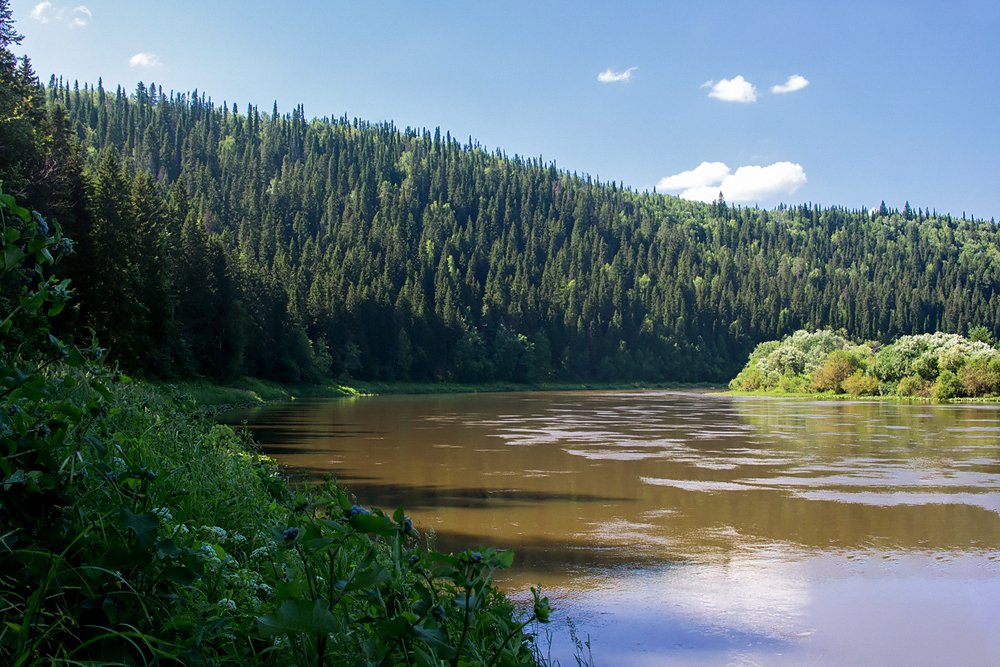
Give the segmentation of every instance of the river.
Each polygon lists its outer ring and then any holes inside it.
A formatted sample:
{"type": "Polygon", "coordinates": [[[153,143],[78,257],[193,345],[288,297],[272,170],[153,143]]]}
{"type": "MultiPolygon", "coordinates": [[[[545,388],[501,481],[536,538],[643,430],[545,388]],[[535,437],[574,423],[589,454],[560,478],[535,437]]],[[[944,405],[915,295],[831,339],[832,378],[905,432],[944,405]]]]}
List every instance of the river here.
{"type": "Polygon", "coordinates": [[[389,508],[404,505],[420,530],[435,532],[438,549],[478,544],[514,547],[518,559],[499,583],[518,600],[537,582],[558,608],[549,650],[564,665],[575,665],[570,629],[582,644],[589,638],[594,660],[599,665],[958,665],[1000,665],[1000,406],[910,404],[737,397],[684,392],[640,391],[398,396],[291,402],[229,417],[247,423],[266,450],[291,469],[331,472],[364,503],[389,508]]]}

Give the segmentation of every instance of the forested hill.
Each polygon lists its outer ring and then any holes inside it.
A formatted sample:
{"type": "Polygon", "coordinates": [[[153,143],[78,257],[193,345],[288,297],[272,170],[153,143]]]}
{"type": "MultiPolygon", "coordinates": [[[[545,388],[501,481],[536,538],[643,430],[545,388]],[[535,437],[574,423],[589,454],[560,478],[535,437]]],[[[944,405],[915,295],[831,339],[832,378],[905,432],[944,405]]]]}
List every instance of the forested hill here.
{"type": "Polygon", "coordinates": [[[159,374],[190,372],[219,376],[246,373],[291,380],[334,374],[376,379],[520,380],[566,379],[717,380],[732,378],[755,344],[804,328],[831,327],[857,339],[881,340],[936,330],[962,333],[979,324],[1000,335],[1000,235],[995,224],[934,215],[920,209],[867,211],[799,205],[767,211],[641,193],[560,170],[540,159],[511,158],[434,132],[340,119],[307,119],[301,106],[288,115],[212,103],[202,94],[166,95],[156,86],[114,92],[51,81],[40,93],[35,145],[37,178],[28,187],[35,207],[61,221],[79,250],[69,268],[82,302],[72,326],[92,327],[123,365],[159,374]]]}

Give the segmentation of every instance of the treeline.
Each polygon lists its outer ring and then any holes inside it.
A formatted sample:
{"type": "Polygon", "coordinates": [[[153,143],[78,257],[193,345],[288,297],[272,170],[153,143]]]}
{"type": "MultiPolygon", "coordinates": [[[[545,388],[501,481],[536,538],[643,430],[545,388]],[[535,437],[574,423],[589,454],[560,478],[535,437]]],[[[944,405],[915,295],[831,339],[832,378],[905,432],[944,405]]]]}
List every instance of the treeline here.
{"type": "Polygon", "coordinates": [[[245,374],[290,381],[330,376],[410,380],[719,380],[733,376],[756,344],[803,328],[838,327],[857,339],[888,341],[901,335],[940,330],[961,333],[978,324],[1000,333],[1000,237],[996,225],[914,209],[865,211],[802,205],[766,211],[717,203],[706,205],[628,189],[562,170],[540,158],[509,157],[441,133],[338,118],[307,119],[302,106],[286,114],[213,101],[201,93],[177,94],[141,84],[132,92],[53,80],[39,87],[27,60],[10,70],[20,82],[17,121],[4,120],[1,142],[21,141],[0,167],[6,190],[19,187],[36,208],[62,224],[77,246],[64,269],[78,292],[78,308],[65,315],[64,327],[79,333],[92,330],[124,367],[154,375],[195,374],[222,377],[245,374]]]}
{"type": "Polygon", "coordinates": [[[780,341],[768,341],[757,346],[743,369],[730,383],[730,388],[737,391],[751,392],[848,394],[854,396],[890,396],[931,398],[935,400],[994,397],[1000,394],[1000,355],[995,337],[984,327],[973,327],[968,337],[940,332],[903,336],[887,345],[874,342],[854,343],[843,336],[828,330],[812,332],[800,330],[780,341]]]}

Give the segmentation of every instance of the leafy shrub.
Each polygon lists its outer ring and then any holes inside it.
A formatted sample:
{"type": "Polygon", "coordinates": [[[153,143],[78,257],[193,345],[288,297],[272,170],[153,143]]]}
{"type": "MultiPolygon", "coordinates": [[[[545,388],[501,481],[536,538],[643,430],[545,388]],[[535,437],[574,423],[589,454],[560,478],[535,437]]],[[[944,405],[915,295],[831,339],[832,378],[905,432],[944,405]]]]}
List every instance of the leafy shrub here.
{"type": "Polygon", "coordinates": [[[809,389],[809,382],[805,376],[786,374],[781,377],[778,384],[778,389],[783,392],[793,394],[807,393],[809,389]]]}
{"type": "Polygon", "coordinates": [[[842,381],[842,387],[845,392],[853,396],[874,396],[879,394],[880,386],[878,379],[859,370],[842,381]]]}
{"type": "Polygon", "coordinates": [[[896,392],[898,396],[905,397],[925,397],[930,395],[930,384],[920,376],[916,375],[910,375],[900,379],[896,392]]]}
{"type": "Polygon", "coordinates": [[[780,341],[768,341],[757,346],[751,354],[747,364],[730,386],[735,390],[754,391],[778,389],[792,393],[802,392],[806,383],[805,379],[793,381],[785,379],[791,377],[803,377],[816,370],[831,351],[846,348],[850,344],[845,338],[829,330],[822,330],[814,332],[799,330],[780,341]]]}
{"type": "Polygon", "coordinates": [[[1000,392],[1000,357],[989,358],[984,355],[971,358],[958,370],[958,376],[967,394],[973,397],[979,397],[994,394],[1000,392]]]}
{"type": "Polygon", "coordinates": [[[732,380],[729,385],[731,389],[738,391],[753,392],[761,390],[765,388],[765,377],[763,372],[758,368],[754,366],[752,367],[747,367],[732,380]]]}
{"type": "Polygon", "coordinates": [[[931,396],[934,401],[945,401],[962,396],[964,391],[964,387],[956,374],[949,370],[942,370],[931,389],[931,396]]]}
{"type": "Polygon", "coordinates": [[[844,393],[843,382],[862,366],[856,354],[842,349],[838,349],[831,352],[823,363],[812,375],[812,384],[819,391],[831,391],[835,393],[844,393]]]}
{"type": "Polygon", "coordinates": [[[938,375],[941,369],[939,365],[938,355],[934,351],[928,350],[923,353],[914,360],[911,365],[911,371],[928,381],[934,380],[938,375]]]}
{"type": "Polygon", "coordinates": [[[959,335],[938,332],[931,334],[923,334],[901,337],[892,344],[881,348],[875,356],[872,365],[873,372],[883,381],[898,382],[904,377],[915,373],[928,380],[934,380],[941,368],[956,371],[967,358],[980,355],[994,356],[998,352],[984,342],[967,339],[959,335]]]}

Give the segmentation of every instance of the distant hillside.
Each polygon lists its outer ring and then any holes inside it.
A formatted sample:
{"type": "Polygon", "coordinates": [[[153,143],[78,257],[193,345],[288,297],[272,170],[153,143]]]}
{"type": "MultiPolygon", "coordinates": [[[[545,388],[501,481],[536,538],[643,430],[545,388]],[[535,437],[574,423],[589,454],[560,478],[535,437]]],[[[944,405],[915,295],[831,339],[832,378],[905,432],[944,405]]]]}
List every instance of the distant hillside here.
{"type": "Polygon", "coordinates": [[[69,137],[40,142],[39,159],[69,166],[64,187],[36,187],[36,205],[62,221],[80,249],[71,270],[83,298],[75,326],[93,327],[124,365],[160,374],[191,372],[222,376],[243,372],[289,380],[331,374],[373,379],[536,380],[551,379],[723,380],[733,376],[756,344],[804,328],[838,328],[854,339],[883,340],[930,331],[964,332],[979,324],[1000,335],[1000,233],[992,223],[955,219],[919,209],[868,211],[796,206],[770,211],[692,202],[627,189],[560,170],[553,164],[461,144],[446,134],[342,119],[308,120],[301,106],[288,115],[214,104],[200,93],[177,95],[140,84],[134,94],[52,82],[43,91],[47,127],[67,127],[69,137]]]}

